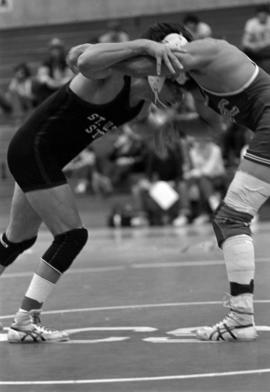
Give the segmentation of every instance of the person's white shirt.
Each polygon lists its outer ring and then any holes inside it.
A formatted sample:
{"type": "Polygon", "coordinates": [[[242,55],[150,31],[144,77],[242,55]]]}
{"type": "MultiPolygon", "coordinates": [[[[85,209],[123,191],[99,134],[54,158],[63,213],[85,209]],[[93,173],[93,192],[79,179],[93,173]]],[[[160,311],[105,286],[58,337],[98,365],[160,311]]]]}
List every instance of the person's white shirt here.
{"type": "Polygon", "coordinates": [[[246,48],[254,49],[258,48],[262,48],[265,46],[270,45],[270,16],[268,16],[265,23],[261,23],[257,17],[252,18],[248,20],[247,21],[245,25],[243,38],[242,41],[242,45],[246,48]]]}
{"type": "Polygon", "coordinates": [[[224,165],[221,148],[213,142],[202,141],[200,142],[195,142],[194,146],[190,149],[190,156],[193,167],[191,174],[195,175],[195,177],[204,175],[208,177],[214,177],[224,175],[225,171],[224,165]]]}

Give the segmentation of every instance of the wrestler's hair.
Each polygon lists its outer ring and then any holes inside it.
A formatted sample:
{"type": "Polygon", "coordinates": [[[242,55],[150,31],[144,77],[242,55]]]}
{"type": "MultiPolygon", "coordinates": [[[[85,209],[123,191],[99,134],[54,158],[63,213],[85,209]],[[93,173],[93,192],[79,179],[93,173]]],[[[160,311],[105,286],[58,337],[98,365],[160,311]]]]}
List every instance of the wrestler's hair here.
{"type": "Polygon", "coordinates": [[[142,38],[149,39],[157,42],[161,42],[166,36],[172,33],[176,33],[181,34],[187,39],[188,42],[193,41],[193,37],[191,33],[182,25],[179,23],[169,23],[163,22],[165,23],[158,23],[151,26],[143,33],[142,38]]]}

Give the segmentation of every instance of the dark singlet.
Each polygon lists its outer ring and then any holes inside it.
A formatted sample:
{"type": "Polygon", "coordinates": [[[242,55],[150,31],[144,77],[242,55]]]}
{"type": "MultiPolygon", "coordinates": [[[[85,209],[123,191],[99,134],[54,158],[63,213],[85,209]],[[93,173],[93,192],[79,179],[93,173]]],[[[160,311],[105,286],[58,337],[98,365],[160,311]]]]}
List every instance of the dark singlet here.
{"type": "Polygon", "coordinates": [[[220,114],[227,120],[240,124],[256,132],[264,113],[270,111],[270,76],[263,70],[256,66],[254,73],[248,82],[238,90],[230,93],[216,93],[208,90],[202,87],[200,87],[202,93],[205,99],[206,104],[220,114]]]}
{"type": "Polygon", "coordinates": [[[65,181],[63,175],[60,175],[61,169],[93,141],[136,117],[142,109],[144,101],[140,101],[135,107],[130,107],[129,100],[131,80],[129,76],[124,76],[124,86],[114,99],[110,102],[98,105],[89,103],[81,99],[66,85],[60,89],[40,105],[17,132],[9,145],[8,158],[9,167],[16,181],[26,190],[52,186],[65,181]]]}
{"type": "Polygon", "coordinates": [[[244,156],[245,159],[266,166],[270,167],[270,75],[256,65],[254,73],[248,82],[238,90],[228,94],[218,94],[207,90],[201,87],[201,91],[205,99],[206,104],[224,117],[225,119],[243,126],[253,131],[254,135],[244,156]]]}

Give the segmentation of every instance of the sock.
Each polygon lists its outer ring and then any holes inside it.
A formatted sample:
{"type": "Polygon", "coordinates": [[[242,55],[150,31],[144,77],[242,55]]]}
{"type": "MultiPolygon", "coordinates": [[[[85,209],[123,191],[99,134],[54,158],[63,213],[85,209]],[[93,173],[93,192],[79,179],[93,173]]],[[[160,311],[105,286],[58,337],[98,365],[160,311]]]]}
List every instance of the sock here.
{"type": "Polygon", "coordinates": [[[251,237],[244,234],[231,237],[225,240],[222,247],[229,282],[233,282],[238,284],[238,289],[243,293],[245,292],[250,293],[251,288],[249,286],[251,281],[254,281],[255,269],[255,259],[253,241],[251,237]],[[244,285],[240,289],[240,285],[244,285]]]}
{"type": "Polygon", "coordinates": [[[41,309],[43,304],[51,293],[61,275],[61,274],[52,267],[47,263],[42,260],[39,266],[37,273],[34,274],[21,305],[21,309],[28,311],[35,309],[41,309]]]}
{"type": "Polygon", "coordinates": [[[254,316],[253,318],[254,311],[254,307],[253,294],[247,293],[243,294],[242,294],[235,296],[231,296],[230,300],[230,304],[232,309],[236,309],[239,315],[243,314],[252,318],[252,322],[254,322],[254,316]]]}
{"type": "Polygon", "coordinates": [[[251,237],[247,235],[237,235],[229,238],[225,240],[222,247],[227,271],[227,273],[230,284],[231,302],[233,306],[243,311],[251,314],[254,312],[253,305],[254,280],[255,270],[255,259],[253,241],[251,237]]]}

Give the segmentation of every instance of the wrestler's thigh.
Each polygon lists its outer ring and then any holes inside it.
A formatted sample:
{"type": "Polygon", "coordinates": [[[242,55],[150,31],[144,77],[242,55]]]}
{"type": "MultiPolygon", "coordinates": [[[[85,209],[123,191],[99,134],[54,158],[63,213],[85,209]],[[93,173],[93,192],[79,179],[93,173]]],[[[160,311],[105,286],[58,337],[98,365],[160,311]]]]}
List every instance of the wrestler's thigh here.
{"type": "MultiPolygon", "coordinates": [[[[251,140],[248,148],[240,165],[240,170],[241,170],[263,181],[270,183],[270,130],[268,116],[264,121],[258,128],[251,140]]],[[[269,118],[270,121],[270,115],[269,118]]]]}
{"type": "Polygon", "coordinates": [[[46,189],[31,191],[26,193],[27,198],[32,207],[41,218],[53,235],[56,235],[82,226],[81,220],[76,206],[73,194],[68,184],[62,185],[46,189]]]}
{"type": "Polygon", "coordinates": [[[24,193],[18,185],[19,184],[15,183],[14,191],[12,199],[8,226],[6,230],[7,237],[10,241],[14,242],[18,242],[32,238],[36,236],[38,232],[39,228],[41,224],[41,218],[31,206],[24,193]]]}
{"type": "Polygon", "coordinates": [[[270,166],[266,166],[262,164],[260,164],[256,162],[245,159],[243,159],[238,169],[249,174],[265,182],[270,183],[270,166]]]}

